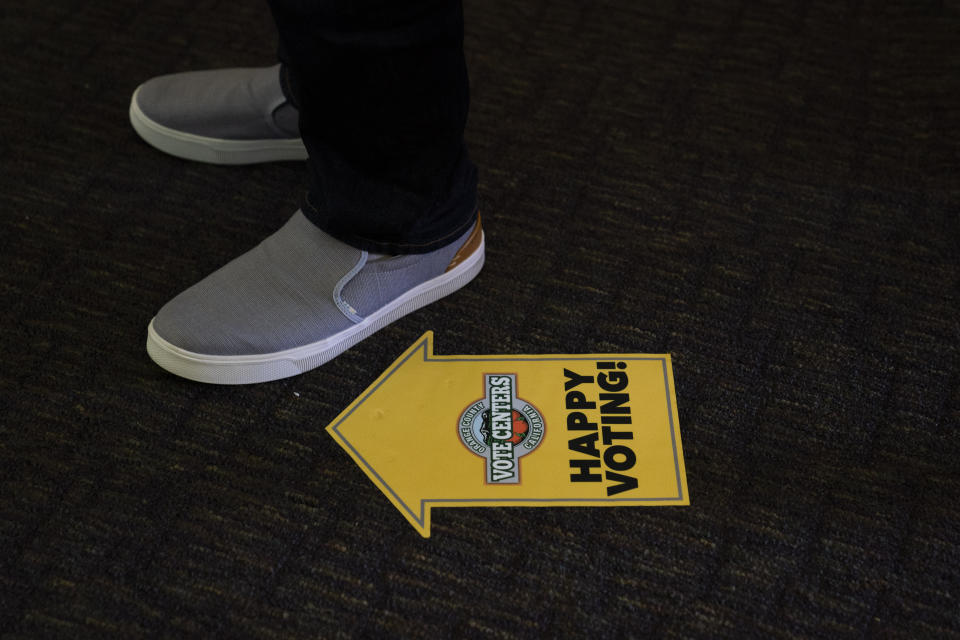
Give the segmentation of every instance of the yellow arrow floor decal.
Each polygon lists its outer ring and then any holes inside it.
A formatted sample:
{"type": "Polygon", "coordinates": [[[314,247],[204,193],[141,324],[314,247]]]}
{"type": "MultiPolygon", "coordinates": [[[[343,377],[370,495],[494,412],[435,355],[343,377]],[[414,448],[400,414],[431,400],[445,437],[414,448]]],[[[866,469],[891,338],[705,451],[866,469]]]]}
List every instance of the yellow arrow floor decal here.
{"type": "Polygon", "coordinates": [[[427,332],[326,428],[422,536],[429,537],[432,506],[642,506],[689,505],[670,355],[642,354],[514,355],[440,356],[433,354],[433,333],[427,332]]]}

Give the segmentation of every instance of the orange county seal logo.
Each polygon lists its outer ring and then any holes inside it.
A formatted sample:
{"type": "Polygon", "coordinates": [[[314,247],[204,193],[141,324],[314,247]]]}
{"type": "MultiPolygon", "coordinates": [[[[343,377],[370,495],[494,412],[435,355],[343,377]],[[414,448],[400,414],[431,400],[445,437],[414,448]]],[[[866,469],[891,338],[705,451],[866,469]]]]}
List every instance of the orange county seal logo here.
{"type": "Polygon", "coordinates": [[[544,435],[544,421],[538,410],[530,404],[518,398],[516,394],[517,383],[515,374],[484,374],[485,397],[469,405],[459,417],[459,438],[470,451],[486,460],[486,482],[490,484],[516,484],[520,482],[519,458],[533,451],[540,443],[544,435]]]}

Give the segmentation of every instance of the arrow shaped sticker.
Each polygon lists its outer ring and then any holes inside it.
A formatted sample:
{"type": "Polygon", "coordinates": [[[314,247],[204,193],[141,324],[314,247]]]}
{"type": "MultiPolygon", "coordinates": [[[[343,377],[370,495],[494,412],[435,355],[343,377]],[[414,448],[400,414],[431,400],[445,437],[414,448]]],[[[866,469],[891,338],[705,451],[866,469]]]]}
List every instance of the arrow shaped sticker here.
{"type": "Polygon", "coordinates": [[[642,354],[516,355],[434,356],[432,332],[427,332],[326,428],[334,438],[422,536],[429,537],[432,506],[646,506],[689,505],[670,355],[642,354]]]}

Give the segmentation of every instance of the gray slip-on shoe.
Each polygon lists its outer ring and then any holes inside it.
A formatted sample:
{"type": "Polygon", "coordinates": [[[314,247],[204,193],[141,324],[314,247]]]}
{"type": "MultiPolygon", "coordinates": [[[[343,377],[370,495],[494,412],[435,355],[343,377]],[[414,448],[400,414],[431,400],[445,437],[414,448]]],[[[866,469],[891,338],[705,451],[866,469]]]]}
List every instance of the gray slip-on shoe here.
{"type": "Polygon", "coordinates": [[[132,96],[129,113],[131,123],[138,134],[152,146],[172,155],[190,160],[219,164],[247,164],[277,161],[306,160],[307,153],[299,134],[297,109],[287,101],[280,84],[280,65],[265,68],[240,68],[187,72],[156,77],[139,86],[132,96]]]}
{"type": "Polygon", "coordinates": [[[298,211],[282,228],[254,248],[181,293],[163,307],[148,325],[147,351],[152,359],[165,370],[195,381],[220,384],[242,384],[269,381],[296,375],[321,365],[392,322],[461,288],[476,276],[484,264],[484,235],[479,221],[454,242],[431,253],[395,256],[374,256],[336,240],[311,223],[298,211]]]}

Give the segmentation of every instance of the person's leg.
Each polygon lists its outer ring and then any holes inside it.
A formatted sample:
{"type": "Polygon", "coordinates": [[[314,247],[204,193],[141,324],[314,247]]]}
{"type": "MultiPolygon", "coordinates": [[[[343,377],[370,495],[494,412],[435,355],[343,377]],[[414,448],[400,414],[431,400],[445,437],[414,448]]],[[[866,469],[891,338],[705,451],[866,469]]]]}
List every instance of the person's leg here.
{"type": "Polygon", "coordinates": [[[144,140],[161,150],[186,159],[222,164],[237,164],[308,158],[309,194],[302,209],[312,222],[353,246],[384,253],[426,252],[449,242],[473,220],[476,208],[476,171],[462,144],[470,94],[462,46],[463,22],[461,0],[268,0],[275,16],[280,38],[279,55],[285,66],[194,71],[153,78],[136,89],[130,105],[130,121],[144,140]]]}
{"type": "Polygon", "coordinates": [[[382,5],[367,19],[353,12],[354,3],[336,10],[331,3],[312,2],[297,6],[278,0],[273,7],[280,23],[288,98],[300,109],[300,124],[310,155],[310,190],[302,211],[264,242],[168,302],[150,323],[146,349],[155,362],[169,371],[194,380],[217,383],[244,383],[274,380],[317,367],[389,323],[460,288],[478,274],[484,262],[484,239],[476,212],[476,174],[462,147],[467,98],[461,39],[462,29],[459,1],[424,4],[417,10],[382,5]],[[292,39],[282,26],[288,20],[296,25],[292,39]]]}
{"type": "Polygon", "coordinates": [[[300,110],[300,131],[309,153],[309,194],[302,209],[309,219],[330,234],[356,247],[382,253],[417,253],[430,251],[450,242],[473,224],[476,208],[476,171],[462,144],[469,99],[468,81],[463,49],[463,21],[461,0],[345,0],[321,2],[270,0],[280,36],[279,56],[284,65],[283,80],[290,98],[300,110]]]}

